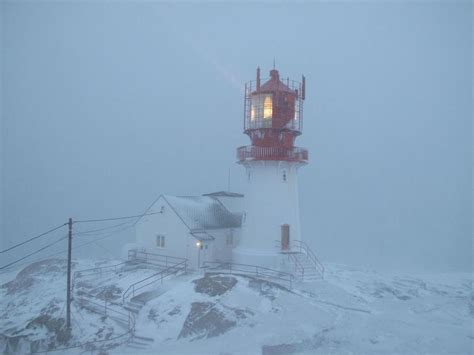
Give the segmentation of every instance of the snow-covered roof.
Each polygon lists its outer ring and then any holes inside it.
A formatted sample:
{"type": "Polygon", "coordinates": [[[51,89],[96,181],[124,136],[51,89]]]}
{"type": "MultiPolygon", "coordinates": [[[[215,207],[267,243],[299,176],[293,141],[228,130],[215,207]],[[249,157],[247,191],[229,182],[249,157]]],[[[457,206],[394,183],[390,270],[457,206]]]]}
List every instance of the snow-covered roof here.
{"type": "Polygon", "coordinates": [[[215,239],[213,236],[206,232],[200,231],[202,232],[197,231],[199,232],[191,232],[192,235],[197,239],[201,241],[209,240],[213,240],[215,239]]]}
{"type": "Polygon", "coordinates": [[[216,192],[205,194],[202,196],[227,197],[244,197],[244,195],[243,194],[227,191],[219,191],[217,192],[216,192]]]}
{"type": "Polygon", "coordinates": [[[164,195],[163,197],[170,205],[176,213],[187,226],[190,230],[194,231],[214,229],[236,228],[240,228],[241,224],[241,214],[233,213],[228,210],[217,198],[210,196],[176,196],[164,195]]]}

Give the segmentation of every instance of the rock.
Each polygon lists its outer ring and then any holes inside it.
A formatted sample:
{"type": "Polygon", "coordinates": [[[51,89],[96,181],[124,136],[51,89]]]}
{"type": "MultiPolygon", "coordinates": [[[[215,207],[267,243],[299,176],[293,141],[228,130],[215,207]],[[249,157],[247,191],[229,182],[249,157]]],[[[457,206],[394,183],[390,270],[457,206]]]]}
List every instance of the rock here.
{"type": "Polygon", "coordinates": [[[203,278],[193,281],[195,285],[195,291],[199,293],[204,293],[212,297],[218,296],[223,294],[232,289],[236,285],[237,281],[234,277],[230,276],[210,275],[206,274],[203,278]]]}
{"type": "Polygon", "coordinates": [[[178,338],[187,338],[192,337],[191,341],[203,338],[209,338],[218,336],[226,332],[232,328],[237,324],[235,320],[230,320],[225,317],[224,313],[215,308],[216,304],[211,302],[193,302],[191,309],[186,319],[178,338]]]}

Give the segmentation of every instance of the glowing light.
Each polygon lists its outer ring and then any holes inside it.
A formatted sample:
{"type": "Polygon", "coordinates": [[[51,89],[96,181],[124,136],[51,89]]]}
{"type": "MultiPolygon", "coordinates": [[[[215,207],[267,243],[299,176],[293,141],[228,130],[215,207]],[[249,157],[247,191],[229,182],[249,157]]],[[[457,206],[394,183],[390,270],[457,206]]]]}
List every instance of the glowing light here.
{"type": "Polygon", "coordinates": [[[269,95],[265,97],[263,105],[263,118],[266,119],[271,119],[272,117],[272,99],[269,95]]]}
{"type": "Polygon", "coordinates": [[[201,242],[197,241],[199,242],[196,242],[196,246],[199,247],[201,246],[201,242]]]}
{"type": "Polygon", "coordinates": [[[251,100],[250,115],[250,120],[252,121],[266,119],[272,119],[273,108],[272,95],[270,94],[257,94],[252,96],[251,100]]]}

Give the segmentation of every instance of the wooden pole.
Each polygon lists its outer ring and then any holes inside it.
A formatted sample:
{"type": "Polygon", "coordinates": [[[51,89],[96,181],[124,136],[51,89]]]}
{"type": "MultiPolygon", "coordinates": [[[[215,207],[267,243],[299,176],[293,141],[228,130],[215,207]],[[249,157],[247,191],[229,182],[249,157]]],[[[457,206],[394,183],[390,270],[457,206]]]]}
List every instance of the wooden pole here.
{"type": "Polygon", "coordinates": [[[68,225],[69,230],[68,231],[68,254],[67,277],[67,305],[66,303],[67,311],[67,315],[66,322],[67,328],[70,332],[71,330],[71,267],[72,245],[72,218],[69,218],[68,225]]]}

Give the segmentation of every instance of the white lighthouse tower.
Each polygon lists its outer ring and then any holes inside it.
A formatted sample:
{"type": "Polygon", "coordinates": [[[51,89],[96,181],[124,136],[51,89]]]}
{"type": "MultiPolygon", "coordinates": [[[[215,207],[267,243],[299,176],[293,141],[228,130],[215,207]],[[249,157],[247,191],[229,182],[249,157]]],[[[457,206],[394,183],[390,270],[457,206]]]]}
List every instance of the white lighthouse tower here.
{"type": "Polygon", "coordinates": [[[299,168],[308,163],[308,150],[294,146],[295,139],[302,133],[303,103],[305,96],[305,78],[300,82],[288,79],[281,79],[278,70],[270,70],[270,78],[261,85],[260,72],[258,68],[256,80],[248,82],[245,87],[244,132],[250,137],[251,145],[239,147],[237,151],[238,163],[246,168],[246,187],[241,236],[238,245],[233,252],[233,262],[279,268],[284,260],[283,256],[285,251],[291,252],[292,246],[301,243],[297,173],[299,168]]]}

